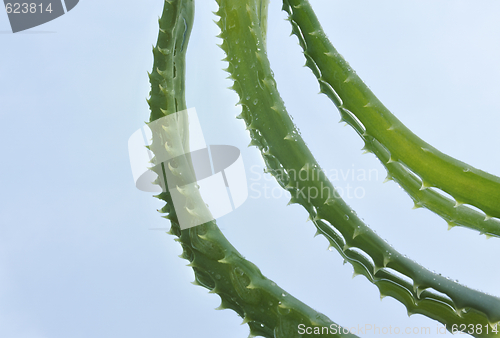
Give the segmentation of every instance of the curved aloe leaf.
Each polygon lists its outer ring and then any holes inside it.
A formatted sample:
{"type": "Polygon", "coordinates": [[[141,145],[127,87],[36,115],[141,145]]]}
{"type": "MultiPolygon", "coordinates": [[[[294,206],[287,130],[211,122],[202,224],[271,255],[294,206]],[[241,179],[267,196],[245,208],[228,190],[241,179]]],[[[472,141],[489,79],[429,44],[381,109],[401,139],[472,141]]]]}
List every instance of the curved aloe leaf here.
{"type": "Polygon", "coordinates": [[[277,180],[280,185],[292,194],[291,203],[299,203],[308,211],[319,233],[325,236],[340,254],[353,265],[356,274],[362,274],[379,288],[383,296],[391,296],[403,303],[410,314],[419,313],[439,321],[451,329],[452,324],[492,324],[500,321],[500,299],[468,288],[429,271],[401,254],[378,236],[356,215],[339,196],[310,152],[288,114],[277,90],[265,49],[263,33],[259,25],[257,0],[217,0],[219,4],[218,14],[221,18],[218,23],[223,41],[221,48],[227,53],[228,71],[234,83],[232,87],[239,95],[243,113],[238,117],[244,119],[252,140],[251,144],[259,148],[269,171],[277,180]]]}
{"type": "Polygon", "coordinates": [[[351,125],[365,142],[364,150],[375,154],[387,170],[389,179],[394,179],[413,199],[416,207],[425,207],[442,217],[448,224],[450,228],[458,225],[470,228],[488,236],[500,237],[500,178],[474,168],[440,152],[419,138],[400,122],[375,96],[331,44],[323,31],[319,22],[307,0],[283,0],[283,9],[289,13],[289,19],[292,25],[292,31],[298,38],[306,59],[306,64],[317,78],[322,92],[330,98],[338,109],[344,121],[351,125]],[[469,204],[481,209],[484,213],[478,212],[462,204],[469,204]],[[454,200],[445,197],[438,189],[450,194],[454,200]]]}
{"type": "MultiPolygon", "coordinates": [[[[313,335],[317,337],[357,337],[350,334],[343,334],[344,330],[321,313],[317,312],[287,293],[273,282],[265,277],[256,266],[247,260],[232,246],[219,229],[214,221],[181,231],[171,196],[163,183],[164,192],[156,196],[167,204],[160,210],[171,223],[170,234],[176,235],[184,251],[181,257],[189,260],[195,274],[195,284],[203,286],[221,297],[221,305],[219,309],[231,309],[238,313],[250,327],[250,337],[258,335],[271,338],[281,338],[300,337],[298,329],[300,324],[312,328],[326,328],[340,333],[336,334],[313,335]]],[[[159,21],[160,29],[157,45],[153,48],[154,60],[153,70],[150,75],[151,91],[148,101],[151,111],[150,122],[185,109],[185,55],[194,15],[194,0],[166,0],[162,15],[159,21]]],[[[156,157],[162,157],[161,151],[168,151],[181,154],[187,153],[187,121],[183,120],[172,126],[165,126],[165,133],[153,133],[153,142],[151,146],[156,157]]],[[[192,167],[187,156],[178,161],[177,171],[187,176],[192,174],[192,167]]],[[[198,191],[189,191],[188,199],[199,207],[204,205],[198,191]]],[[[154,168],[155,172],[166,181],[165,171],[172,168],[163,164],[154,168]]]]}

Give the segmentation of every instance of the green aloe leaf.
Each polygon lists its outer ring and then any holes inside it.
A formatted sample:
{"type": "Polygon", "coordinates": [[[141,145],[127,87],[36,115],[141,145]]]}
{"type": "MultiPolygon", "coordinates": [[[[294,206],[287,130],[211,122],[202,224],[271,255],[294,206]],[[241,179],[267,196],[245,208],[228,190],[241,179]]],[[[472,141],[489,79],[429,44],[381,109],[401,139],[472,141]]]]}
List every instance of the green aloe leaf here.
{"type": "Polygon", "coordinates": [[[379,288],[382,294],[392,296],[405,305],[409,313],[419,313],[439,321],[451,328],[453,324],[473,324],[492,325],[500,320],[500,299],[468,288],[429,271],[398,252],[373,232],[339,196],[310,152],[288,114],[278,92],[267,57],[264,36],[259,24],[258,7],[256,1],[219,0],[219,12],[222,43],[221,48],[226,52],[229,65],[227,69],[234,83],[232,87],[239,95],[242,112],[240,116],[246,124],[254,145],[259,148],[269,172],[274,175],[280,185],[292,195],[291,203],[298,203],[306,209],[318,230],[345,259],[352,264],[357,274],[362,274],[379,288]],[[327,190],[327,196],[312,193],[327,190]]]}
{"type": "Polygon", "coordinates": [[[500,178],[482,171],[442,153],[418,137],[405,126],[383,105],[332,45],[326,36],[312,8],[307,0],[283,0],[283,9],[289,13],[289,19],[292,25],[292,31],[298,38],[306,59],[306,64],[318,79],[321,91],[329,97],[338,109],[344,121],[353,127],[365,143],[364,151],[375,153],[388,172],[388,179],[394,179],[414,200],[415,208],[424,207],[436,213],[448,223],[449,227],[460,226],[468,227],[488,236],[500,237],[500,178]],[[464,205],[469,204],[481,209],[483,214],[464,205]],[[452,196],[454,201],[440,193],[440,189],[452,196]]]}
{"type": "MultiPolygon", "coordinates": [[[[243,318],[243,323],[248,323],[250,330],[250,337],[257,336],[286,338],[301,337],[298,329],[300,324],[310,328],[328,328],[329,333],[338,332],[334,334],[313,335],[317,337],[357,337],[349,333],[345,334],[343,329],[324,315],[312,309],[289,294],[263,275],[258,268],[239,253],[224,236],[214,221],[190,228],[181,230],[171,196],[166,187],[166,183],[159,183],[165,192],[155,196],[167,204],[160,210],[171,223],[170,234],[177,236],[177,241],[182,245],[183,251],[181,258],[187,259],[195,274],[195,280],[193,284],[202,286],[221,297],[221,306],[217,309],[232,309],[243,318]]],[[[153,70],[150,75],[151,91],[148,101],[151,111],[150,122],[186,109],[185,96],[185,56],[194,16],[194,0],[166,0],[164,6],[163,13],[159,20],[160,30],[157,43],[153,50],[154,58],[153,70]]],[[[162,152],[188,153],[187,120],[179,120],[175,126],[165,125],[165,133],[153,133],[153,142],[151,146],[156,157],[163,156],[162,152]]],[[[192,175],[193,171],[188,155],[177,161],[176,170],[185,176],[192,175]]],[[[198,191],[192,191],[187,198],[195,207],[204,207],[204,203],[198,191]]],[[[166,182],[165,171],[174,169],[167,165],[162,164],[153,169],[166,182]]],[[[265,7],[260,18],[265,21],[265,7]]]]}

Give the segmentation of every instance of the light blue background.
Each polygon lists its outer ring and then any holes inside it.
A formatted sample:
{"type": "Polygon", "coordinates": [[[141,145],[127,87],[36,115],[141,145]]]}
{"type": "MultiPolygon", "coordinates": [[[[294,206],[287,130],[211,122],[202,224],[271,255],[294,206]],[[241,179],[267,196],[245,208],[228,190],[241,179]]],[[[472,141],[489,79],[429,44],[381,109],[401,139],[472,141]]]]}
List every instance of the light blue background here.
{"type": "MultiPolygon", "coordinates": [[[[163,204],[134,187],[127,152],[127,138],[149,118],[146,100],[149,90],[147,74],[152,65],[151,45],[157,42],[157,17],[162,11],[162,1],[82,1],[69,14],[24,33],[11,34],[6,13],[0,13],[0,154],[0,337],[15,338],[122,337],[247,337],[248,328],[232,310],[213,311],[219,304],[219,297],[189,283],[195,278],[173,237],[148,228],[169,227],[156,211],[163,204]]],[[[415,133],[445,153],[500,176],[500,159],[498,155],[500,114],[500,47],[500,4],[496,1],[362,1],[311,1],[332,42],[385,104],[415,133]]],[[[466,229],[446,230],[446,223],[425,209],[413,210],[410,198],[394,183],[381,184],[386,173],[374,155],[361,155],[362,142],[352,129],[336,123],[340,116],[326,97],[317,95],[319,85],[306,67],[295,37],[288,38],[290,27],[276,0],[270,6],[268,52],[280,91],[304,138],[325,170],[378,170],[379,177],[369,182],[334,180],[334,185],[363,187],[366,197],[346,200],[382,237],[419,263],[474,288],[498,295],[500,242],[466,229]]],[[[315,231],[304,210],[296,205],[286,207],[286,197],[278,199],[250,198],[241,208],[217,221],[222,230],[239,251],[288,292],[344,326],[375,324],[380,327],[431,327],[434,336],[437,323],[418,315],[408,318],[404,306],[387,297],[380,303],[378,289],[361,276],[351,280],[352,268],[335,252],[328,252],[326,239],[312,237],[315,231]]],[[[239,112],[236,94],[226,89],[232,83],[225,79],[223,53],[216,45],[215,1],[197,0],[196,21],[188,51],[187,106],[196,107],[208,144],[232,144],[242,149],[249,180],[261,189],[266,182],[271,188],[277,185],[251,172],[251,166],[263,166],[256,148],[245,148],[250,140],[242,122],[234,118],[239,112]]]]}

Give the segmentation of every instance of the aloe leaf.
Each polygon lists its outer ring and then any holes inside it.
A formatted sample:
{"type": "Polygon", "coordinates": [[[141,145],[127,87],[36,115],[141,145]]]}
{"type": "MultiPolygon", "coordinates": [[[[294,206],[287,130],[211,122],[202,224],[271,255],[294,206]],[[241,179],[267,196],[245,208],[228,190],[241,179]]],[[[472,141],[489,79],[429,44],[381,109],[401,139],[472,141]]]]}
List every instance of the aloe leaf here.
{"type": "Polygon", "coordinates": [[[353,265],[355,273],[363,275],[378,287],[383,296],[391,296],[404,304],[410,314],[419,313],[443,323],[450,330],[453,324],[493,324],[500,321],[500,299],[466,287],[429,271],[398,252],[373,232],[339,196],[312,155],[292,121],[279,94],[266,53],[263,33],[260,28],[257,2],[253,0],[240,1],[232,0],[218,0],[220,21],[217,23],[221,30],[220,37],[224,40],[220,47],[226,52],[230,77],[234,82],[232,87],[239,95],[242,111],[238,118],[244,119],[254,145],[258,147],[266,164],[267,169],[276,179],[278,183],[292,195],[291,202],[300,204],[307,210],[319,233],[324,235],[345,260],[353,265]]]}
{"type": "Polygon", "coordinates": [[[288,12],[293,32],[298,38],[306,59],[306,64],[318,79],[321,91],[329,97],[338,109],[344,121],[353,127],[365,143],[364,150],[374,153],[388,171],[388,178],[397,182],[413,199],[416,207],[425,207],[440,216],[448,223],[449,227],[460,226],[468,227],[488,236],[500,237],[500,178],[477,169],[442,153],[416,136],[393,115],[376,97],[332,45],[326,36],[312,8],[307,0],[283,0],[283,9],[288,12]],[[469,204],[481,209],[484,213],[471,209],[463,204],[469,204]],[[440,190],[452,196],[453,200],[442,194],[440,190]]]}
{"type": "MultiPolygon", "coordinates": [[[[313,335],[317,337],[357,337],[350,334],[343,334],[344,330],[324,315],[312,309],[289,294],[263,275],[258,268],[239,253],[224,236],[214,221],[190,228],[181,230],[171,195],[166,188],[166,170],[171,170],[169,166],[163,164],[154,168],[155,172],[164,179],[158,181],[164,192],[156,196],[167,204],[160,210],[171,223],[170,234],[176,235],[183,249],[182,258],[187,259],[195,274],[195,285],[200,285],[221,296],[221,306],[217,309],[231,309],[240,315],[250,328],[250,338],[258,335],[271,338],[281,338],[300,337],[298,326],[322,329],[326,327],[329,332],[340,332],[336,334],[313,335]]],[[[151,111],[150,123],[185,108],[185,56],[194,15],[194,0],[166,0],[161,18],[159,20],[160,29],[157,45],[153,48],[154,60],[153,69],[150,75],[151,91],[148,101],[151,111]]],[[[152,147],[155,157],[162,156],[161,152],[168,148],[177,154],[188,153],[187,120],[180,120],[173,126],[166,126],[165,133],[153,133],[152,147]],[[171,146],[165,148],[166,143],[171,146]]],[[[178,161],[177,170],[187,176],[192,175],[192,166],[187,156],[178,161]]],[[[194,204],[205,206],[198,191],[194,189],[187,198],[194,204]]]]}

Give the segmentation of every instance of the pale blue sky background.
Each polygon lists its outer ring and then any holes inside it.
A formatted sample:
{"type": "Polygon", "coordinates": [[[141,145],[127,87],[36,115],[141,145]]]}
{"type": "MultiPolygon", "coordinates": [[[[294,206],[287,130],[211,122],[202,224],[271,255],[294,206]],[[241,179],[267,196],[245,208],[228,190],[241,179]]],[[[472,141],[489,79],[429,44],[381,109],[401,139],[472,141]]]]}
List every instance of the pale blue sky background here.
{"type": "MultiPolygon", "coordinates": [[[[129,337],[247,337],[248,328],[232,310],[215,311],[220,298],[190,284],[194,277],[173,237],[147,228],[169,227],[155,210],[162,205],[148,194],[134,188],[127,151],[127,138],[148,119],[148,72],[152,64],[151,45],[156,42],[157,16],[161,13],[162,1],[82,1],[65,16],[23,33],[11,34],[6,13],[0,13],[0,155],[0,338],[129,337]]],[[[500,4],[496,1],[358,1],[311,1],[330,39],[372,90],[407,126],[438,149],[499,176],[500,72],[499,23],[500,4]]],[[[288,37],[290,30],[279,1],[273,0],[270,7],[268,51],[280,91],[303,136],[325,170],[377,170],[380,175],[367,182],[339,179],[334,185],[364,188],[364,199],[346,199],[362,218],[399,250],[425,266],[474,287],[499,296],[497,263],[500,252],[499,240],[482,237],[466,229],[446,230],[446,223],[426,210],[411,210],[412,202],[394,183],[381,184],[386,173],[373,155],[361,155],[362,143],[353,130],[336,123],[340,117],[326,97],[317,95],[318,85],[304,63],[295,37],[288,37]]],[[[344,326],[371,324],[404,328],[427,326],[435,330],[437,323],[418,315],[408,318],[404,307],[392,299],[379,300],[378,289],[361,276],[351,280],[352,267],[344,265],[337,252],[328,252],[326,239],[313,238],[314,226],[306,222],[307,214],[297,205],[286,207],[287,199],[260,199],[250,198],[241,208],[217,221],[221,229],[242,254],[261,268],[262,272],[296,297],[344,326]]],[[[188,51],[188,107],[196,107],[208,144],[230,144],[241,148],[250,184],[263,193],[263,185],[277,186],[271,181],[255,179],[250,167],[263,165],[256,148],[246,148],[249,138],[242,122],[234,118],[239,112],[236,95],[225,88],[232,84],[225,77],[222,51],[216,46],[215,1],[197,0],[196,21],[188,51]]]]}

